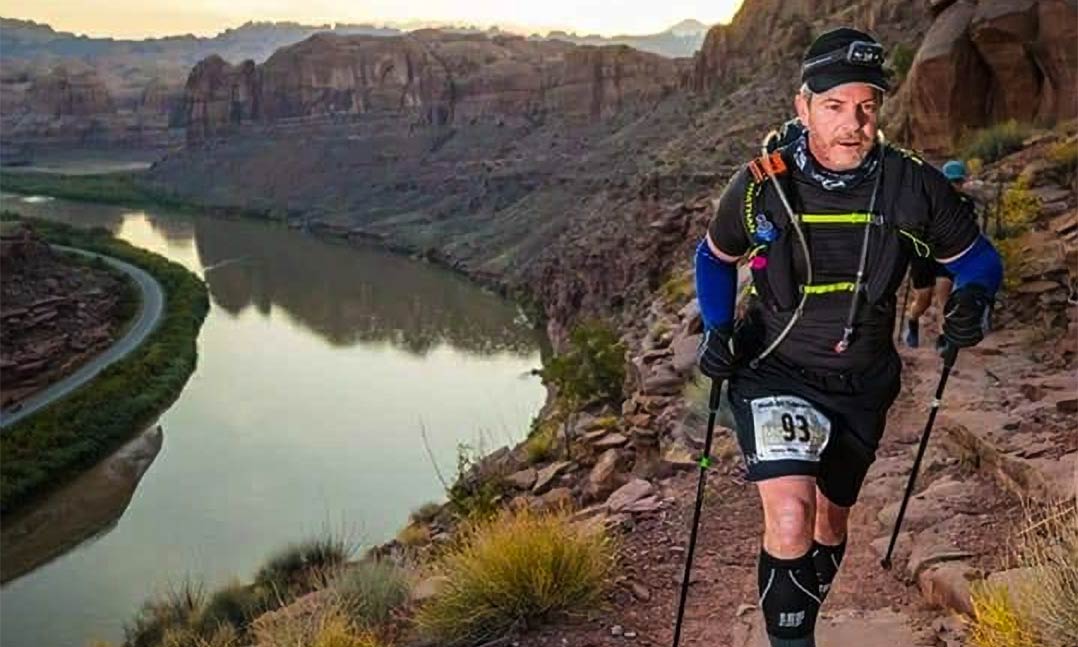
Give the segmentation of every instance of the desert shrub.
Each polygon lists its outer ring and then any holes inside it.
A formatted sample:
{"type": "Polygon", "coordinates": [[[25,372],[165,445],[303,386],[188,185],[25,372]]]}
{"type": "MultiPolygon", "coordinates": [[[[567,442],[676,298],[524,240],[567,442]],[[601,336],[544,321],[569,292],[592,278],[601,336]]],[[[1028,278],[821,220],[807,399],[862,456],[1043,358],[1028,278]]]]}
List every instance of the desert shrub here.
{"type": "Polygon", "coordinates": [[[270,557],[255,575],[254,582],[256,586],[280,596],[285,601],[308,592],[317,588],[317,583],[341,567],[353,552],[353,547],[341,536],[327,531],[316,537],[288,545],[270,557]]]}
{"type": "Polygon", "coordinates": [[[1071,647],[1078,644],[1078,507],[1071,503],[1050,508],[1038,515],[1032,515],[1027,526],[1014,540],[1014,560],[1017,566],[1025,567],[1025,576],[1017,584],[987,583],[974,587],[971,593],[975,614],[970,633],[970,643],[976,647],[1071,647]]]}
{"type": "Polygon", "coordinates": [[[319,602],[314,608],[286,609],[255,623],[252,633],[259,647],[385,647],[383,643],[373,634],[356,626],[341,607],[331,599],[319,602]]]}
{"type": "Polygon", "coordinates": [[[1010,593],[1002,587],[980,582],[972,586],[971,595],[976,621],[972,624],[969,641],[975,647],[1034,647],[1038,644],[1029,618],[1019,609],[1010,593]]]}
{"type": "Polygon", "coordinates": [[[396,538],[399,543],[407,547],[412,547],[421,546],[429,543],[431,535],[431,530],[429,524],[423,523],[411,522],[404,526],[398,533],[396,538]]]}
{"type": "Polygon", "coordinates": [[[1004,229],[1003,234],[1010,236],[1026,230],[1039,214],[1040,204],[1039,198],[1029,190],[1027,181],[1023,178],[1018,178],[1004,192],[1001,198],[999,207],[1000,211],[999,217],[1004,229]]]}
{"type": "Polygon", "coordinates": [[[1072,180],[1076,172],[1078,172],[1078,141],[1072,140],[1057,143],[1050,148],[1047,156],[1048,160],[1056,166],[1064,181],[1072,180]]]}
{"type": "Polygon", "coordinates": [[[672,306],[686,303],[695,296],[695,291],[694,274],[692,270],[680,273],[672,277],[660,286],[659,293],[662,298],[667,304],[672,306]]]}
{"type": "Polygon", "coordinates": [[[504,492],[504,486],[502,482],[502,474],[490,473],[480,469],[481,456],[477,450],[464,442],[458,445],[456,477],[447,492],[450,508],[458,517],[476,519],[490,518],[498,509],[498,504],[504,492]]]}
{"type": "Polygon", "coordinates": [[[571,331],[568,348],[565,353],[551,358],[541,372],[544,381],[552,384],[558,389],[558,396],[570,405],[570,409],[596,402],[618,399],[621,395],[624,378],[624,359],[625,347],[613,329],[600,322],[585,322],[571,331]]]}
{"type": "Polygon", "coordinates": [[[421,633],[444,647],[476,644],[501,636],[512,628],[536,625],[558,613],[582,613],[601,601],[613,567],[615,551],[611,541],[600,528],[572,524],[566,514],[539,514],[523,509],[503,512],[497,518],[463,527],[457,544],[437,560],[436,569],[448,578],[444,590],[417,611],[416,622],[421,633]]]}
{"type": "Polygon", "coordinates": [[[1022,282],[1021,274],[1024,260],[1023,248],[1024,246],[1020,239],[1008,238],[993,242],[1001,256],[1004,270],[1004,277],[1003,286],[1006,291],[1011,291],[1018,287],[1022,282]]]}
{"type": "Polygon", "coordinates": [[[892,48],[890,59],[891,67],[894,71],[899,83],[906,78],[911,67],[916,54],[916,49],[904,43],[898,43],[892,48]]]}
{"type": "Polygon", "coordinates": [[[442,504],[435,502],[429,502],[422,505],[418,508],[412,511],[410,515],[410,520],[414,523],[430,523],[442,512],[442,504]]]}
{"type": "Polygon", "coordinates": [[[525,454],[527,462],[534,465],[551,459],[555,456],[557,449],[557,444],[556,426],[549,423],[541,423],[534,429],[525,442],[525,454]]]}
{"type": "Polygon", "coordinates": [[[368,560],[360,563],[341,572],[332,583],[332,588],[339,598],[340,607],[357,626],[373,629],[390,621],[394,610],[398,609],[408,601],[410,589],[408,573],[402,568],[387,560],[368,560]]]}
{"type": "Polygon", "coordinates": [[[194,627],[206,601],[206,593],[201,585],[188,580],[148,600],[143,604],[132,621],[124,626],[125,647],[157,647],[164,644],[166,637],[174,640],[177,635],[191,635],[195,633],[194,627]]]}
{"type": "Polygon", "coordinates": [[[211,594],[208,598],[198,617],[197,625],[201,635],[211,635],[222,626],[228,626],[242,631],[251,620],[267,609],[267,600],[253,587],[244,585],[236,580],[211,594]]]}
{"type": "Polygon", "coordinates": [[[964,138],[964,142],[961,147],[963,159],[980,158],[985,163],[990,163],[1020,149],[1023,143],[1033,132],[1032,126],[1018,122],[1014,120],[1009,120],[971,133],[964,138]]]}

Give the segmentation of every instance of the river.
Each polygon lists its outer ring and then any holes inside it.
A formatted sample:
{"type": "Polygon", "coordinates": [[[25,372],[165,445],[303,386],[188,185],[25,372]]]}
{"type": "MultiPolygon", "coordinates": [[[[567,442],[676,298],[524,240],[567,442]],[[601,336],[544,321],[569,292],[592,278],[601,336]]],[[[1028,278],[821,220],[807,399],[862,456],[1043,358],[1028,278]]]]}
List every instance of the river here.
{"type": "Polygon", "coordinates": [[[459,443],[490,449],[522,439],[544,398],[543,386],[528,372],[540,365],[540,339],[513,305],[454,274],[386,252],[322,240],[270,224],[4,194],[0,207],[82,226],[103,226],[125,241],[175,260],[207,280],[212,306],[198,339],[199,365],[177,401],[162,414],[163,446],[113,523],[60,556],[5,584],[0,594],[0,640],[4,647],[74,647],[96,639],[120,641],[123,627],[145,598],[187,578],[212,588],[234,578],[249,579],[260,564],[277,549],[329,529],[365,546],[392,538],[416,506],[445,496],[420,431],[425,428],[433,458],[447,478],[453,474],[459,443]]]}

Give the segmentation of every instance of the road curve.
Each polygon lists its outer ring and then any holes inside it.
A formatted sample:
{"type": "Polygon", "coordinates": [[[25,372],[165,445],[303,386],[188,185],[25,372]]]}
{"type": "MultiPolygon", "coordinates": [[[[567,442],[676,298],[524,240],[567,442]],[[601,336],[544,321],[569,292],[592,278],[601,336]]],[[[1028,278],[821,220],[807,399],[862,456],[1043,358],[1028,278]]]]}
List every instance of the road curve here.
{"type": "Polygon", "coordinates": [[[123,337],[107,349],[79,367],[75,372],[40,391],[23,401],[21,408],[13,412],[9,410],[0,412],[0,432],[13,424],[72,392],[91,380],[106,367],[121,359],[137,348],[157,326],[163,314],[165,297],[161,286],[149,273],[133,265],[111,257],[67,246],[53,245],[53,249],[68,253],[73,253],[93,258],[98,257],[111,266],[125,273],[135,281],[140,291],[140,308],[136,318],[123,337]]]}

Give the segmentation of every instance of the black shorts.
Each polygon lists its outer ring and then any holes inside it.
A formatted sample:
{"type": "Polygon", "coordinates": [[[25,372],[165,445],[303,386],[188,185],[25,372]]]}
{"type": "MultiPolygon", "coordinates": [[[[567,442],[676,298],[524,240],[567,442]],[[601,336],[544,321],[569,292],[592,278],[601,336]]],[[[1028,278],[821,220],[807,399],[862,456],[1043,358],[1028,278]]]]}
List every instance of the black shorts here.
{"type": "Polygon", "coordinates": [[[835,504],[848,507],[855,503],[884,431],[887,412],[900,391],[901,360],[892,346],[869,369],[857,374],[816,372],[798,367],[774,355],[764,358],[757,369],[743,368],[729,381],[729,397],[736,424],[738,441],[746,463],[748,481],[759,481],[790,475],[814,476],[822,493],[835,504]]]}
{"type": "Polygon", "coordinates": [[[938,278],[944,278],[953,280],[953,276],[941,263],[929,258],[916,258],[911,261],[910,270],[910,278],[913,288],[918,290],[932,287],[938,278]]]}

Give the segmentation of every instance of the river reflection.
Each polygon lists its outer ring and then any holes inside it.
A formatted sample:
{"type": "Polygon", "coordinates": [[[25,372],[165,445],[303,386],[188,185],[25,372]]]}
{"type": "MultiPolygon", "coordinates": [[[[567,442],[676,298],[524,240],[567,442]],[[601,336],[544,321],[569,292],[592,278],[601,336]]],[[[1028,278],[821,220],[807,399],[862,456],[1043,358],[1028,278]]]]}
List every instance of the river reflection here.
{"type": "Polygon", "coordinates": [[[488,448],[521,440],[545,395],[539,380],[528,372],[540,364],[540,337],[526,325],[513,305],[441,269],[375,250],[328,242],[265,223],[0,195],[0,208],[83,226],[103,226],[125,241],[163,255],[204,277],[211,293],[211,308],[198,338],[198,367],[176,402],[160,417],[163,445],[142,474],[108,489],[89,484],[6,521],[20,541],[3,541],[6,576],[33,569],[5,584],[0,595],[3,647],[79,647],[96,638],[118,641],[122,627],[146,597],[188,577],[213,588],[235,578],[248,579],[273,551],[331,526],[366,544],[388,540],[404,524],[411,509],[445,496],[431,461],[452,475],[459,443],[485,443],[488,448]],[[429,457],[420,431],[428,429],[429,457]],[[81,507],[81,516],[72,519],[67,511],[81,507]]]}
{"type": "Polygon", "coordinates": [[[66,201],[28,202],[14,196],[5,196],[6,205],[28,216],[38,215],[74,224],[100,226],[144,246],[150,237],[137,231],[146,227],[176,247],[193,245],[193,262],[202,267],[214,304],[235,315],[250,307],[267,316],[278,307],[296,322],[337,346],[382,342],[421,355],[444,342],[477,355],[509,351],[528,355],[535,350],[536,337],[498,295],[483,293],[465,279],[378,249],[364,249],[361,255],[350,244],[328,242],[279,227],[251,221],[164,216],[141,212],[136,216],[112,207],[79,203],[74,212],[65,213],[66,201]]]}

